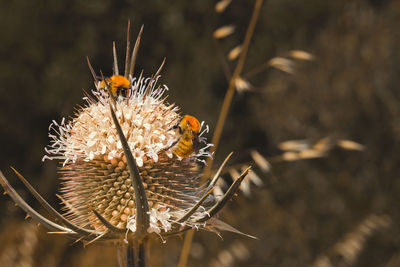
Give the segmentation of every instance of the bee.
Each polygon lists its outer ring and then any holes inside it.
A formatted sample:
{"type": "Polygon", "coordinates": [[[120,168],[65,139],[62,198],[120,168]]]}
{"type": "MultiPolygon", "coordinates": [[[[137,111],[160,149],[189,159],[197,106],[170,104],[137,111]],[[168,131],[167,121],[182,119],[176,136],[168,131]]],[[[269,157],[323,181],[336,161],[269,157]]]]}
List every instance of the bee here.
{"type": "Polygon", "coordinates": [[[199,151],[199,146],[200,142],[199,137],[199,133],[201,125],[199,121],[194,117],[189,115],[185,115],[179,123],[172,127],[174,129],[178,129],[181,136],[171,147],[175,147],[173,152],[177,155],[183,158],[190,156],[193,152],[197,154],[199,151]]]}
{"type": "Polygon", "coordinates": [[[112,93],[114,97],[118,97],[120,95],[126,98],[130,84],[129,80],[125,77],[121,75],[114,75],[109,78],[108,77],[101,81],[100,84],[100,89],[106,89],[107,86],[111,88],[112,93]]]}

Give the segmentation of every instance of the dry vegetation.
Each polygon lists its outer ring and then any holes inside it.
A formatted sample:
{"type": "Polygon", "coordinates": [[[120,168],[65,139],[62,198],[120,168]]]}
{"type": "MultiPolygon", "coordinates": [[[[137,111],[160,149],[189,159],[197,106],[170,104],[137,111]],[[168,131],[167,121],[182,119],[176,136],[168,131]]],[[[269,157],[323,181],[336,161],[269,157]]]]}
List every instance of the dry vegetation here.
{"type": "MultiPolygon", "coordinates": [[[[238,171],[244,163],[253,161],[259,152],[272,165],[255,164],[255,172],[261,180],[253,178],[246,193],[238,196],[221,215],[224,220],[244,232],[257,236],[259,241],[229,233],[223,233],[223,240],[211,233],[196,233],[188,266],[396,266],[400,263],[398,237],[400,233],[398,204],[400,193],[399,169],[400,117],[398,79],[400,67],[400,38],[398,32],[400,13],[400,1],[266,1],[263,5],[241,78],[242,92],[235,94],[216,157],[218,163],[231,151],[235,151],[231,166],[238,171]],[[314,58],[303,59],[308,54],[299,54],[298,50],[309,52],[314,58]],[[302,140],[292,143],[282,143],[288,140],[302,140]]],[[[171,5],[162,0],[132,5],[103,0],[94,2],[69,1],[65,3],[10,2],[1,6],[0,23],[5,26],[2,32],[0,75],[2,97],[0,101],[0,167],[18,189],[23,187],[11,176],[10,164],[22,171],[53,206],[59,205],[54,194],[59,188],[55,162],[41,162],[47,140],[47,128],[51,119],[69,115],[77,103],[81,103],[82,89],[92,88],[90,73],[86,65],[85,56],[90,54],[95,68],[111,73],[111,41],[116,40],[123,47],[126,21],[131,18],[135,28],[145,24],[144,38],[146,45],[139,56],[140,67],[151,73],[166,55],[167,59],[162,79],[170,88],[169,99],[182,107],[183,113],[190,113],[206,121],[214,130],[219,111],[238,52],[251,14],[253,1],[234,1],[221,13],[216,13],[212,1],[199,1],[171,5]],[[212,36],[216,29],[225,25],[235,25],[234,32],[216,43],[212,36]],[[221,65],[221,57],[230,59],[221,65]]],[[[113,266],[116,261],[115,249],[106,245],[94,244],[82,250],[82,245],[60,236],[49,235],[24,215],[5,195],[0,200],[0,266],[113,266]]],[[[171,237],[166,244],[153,242],[149,266],[174,266],[178,261],[183,240],[171,237]]],[[[33,198],[21,189],[21,194],[29,201],[33,198]]],[[[226,170],[226,183],[234,172],[226,170]]]]}

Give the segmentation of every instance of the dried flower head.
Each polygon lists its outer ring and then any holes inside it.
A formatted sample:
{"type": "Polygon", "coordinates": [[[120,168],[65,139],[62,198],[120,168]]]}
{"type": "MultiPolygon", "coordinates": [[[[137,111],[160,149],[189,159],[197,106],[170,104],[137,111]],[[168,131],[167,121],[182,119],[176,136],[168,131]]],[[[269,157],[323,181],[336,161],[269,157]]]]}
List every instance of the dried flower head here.
{"type": "MultiPolygon", "coordinates": [[[[110,112],[109,101],[114,97],[102,88],[99,80],[93,93],[97,99],[86,98],[88,104],[76,114],[75,118],[68,122],[62,121],[59,125],[54,121],[50,127],[51,144],[46,150],[48,154],[43,159],[63,159],[63,164],[60,169],[63,181],[62,196],[67,211],[67,217],[74,223],[82,227],[88,227],[97,231],[105,231],[105,227],[92,211],[93,208],[113,225],[122,229],[134,229],[135,225],[131,223],[135,216],[135,196],[124,151],[110,112]]],[[[164,85],[156,87],[158,76],[154,79],[141,77],[137,78],[129,77],[129,82],[132,86],[125,97],[115,96],[115,113],[139,169],[149,205],[150,215],[150,230],[158,233],[171,230],[171,223],[180,217],[197,202],[201,193],[199,182],[199,171],[196,162],[204,156],[208,156],[205,138],[200,137],[203,145],[198,152],[182,159],[174,153],[177,141],[181,138],[181,134],[174,127],[180,120],[177,106],[169,105],[162,96],[168,88],[164,85]]],[[[203,217],[202,212],[197,211],[194,217],[203,217]]]]}

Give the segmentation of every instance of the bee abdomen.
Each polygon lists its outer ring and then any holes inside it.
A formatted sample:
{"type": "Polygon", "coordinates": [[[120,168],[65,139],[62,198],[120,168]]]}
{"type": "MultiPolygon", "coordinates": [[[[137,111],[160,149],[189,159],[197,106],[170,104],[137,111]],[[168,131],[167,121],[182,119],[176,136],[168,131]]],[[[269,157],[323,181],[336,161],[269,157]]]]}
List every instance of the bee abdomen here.
{"type": "Polygon", "coordinates": [[[176,148],[175,153],[176,154],[181,157],[187,157],[192,154],[194,150],[193,149],[192,141],[190,140],[185,140],[183,137],[178,143],[176,148]]]}

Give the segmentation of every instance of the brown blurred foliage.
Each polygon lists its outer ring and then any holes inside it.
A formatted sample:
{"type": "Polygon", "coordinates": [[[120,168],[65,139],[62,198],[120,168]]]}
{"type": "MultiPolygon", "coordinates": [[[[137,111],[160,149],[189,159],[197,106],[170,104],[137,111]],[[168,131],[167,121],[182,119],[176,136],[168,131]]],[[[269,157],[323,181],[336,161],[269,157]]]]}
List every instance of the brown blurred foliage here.
{"type": "MultiPolygon", "coordinates": [[[[336,266],[399,266],[399,212],[397,206],[400,194],[399,166],[400,116],[398,77],[400,70],[400,1],[328,1],[308,0],[274,1],[264,2],[243,74],[276,56],[286,56],[288,50],[299,49],[315,54],[315,61],[295,61],[295,73],[290,75],[274,68],[247,78],[253,86],[252,91],[236,95],[215,160],[220,161],[229,151],[236,151],[233,162],[249,161],[248,149],[254,148],[267,157],[279,154],[278,143],[290,139],[318,139],[327,136],[354,140],[366,146],[365,152],[334,150],[327,157],[313,160],[272,164],[273,175],[263,175],[265,185],[261,188],[253,187],[251,197],[240,196],[220,215],[224,220],[244,232],[257,236],[261,240],[253,240],[229,233],[223,233],[224,241],[214,234],[204,232],[196,234],[189,266],[219,265],[231,259],[229,266],[307,266],[326,256],[336,266]],[[361,238],[359,254],[351,263],[335,249],[344,237],[372,214],[384,215],[392,222],[384,227],[371,227],[371,236],[361,238]],[[233,247],[243,252],[243,257],[229,255],[223,252],[233,247]],[[238,242],[244,246],[234,246],[238,242]]],[[[44,146],[48,144],[47,129],[52,119],[58,121],[72,113],[77,104],[82,104],[82,88],[89,90],[94,86],[84,56],[89,56],[95,69],[111,74],[112,41],[116,40],[121,63],[123,62],[127,19],[131,18],[133,33],[137,34],[141,24],[145,25],[138,63],[148,76],[154,73],[165,55],[167,61],[160,81],[169,87],[169,101],[178,104],[184,113],[192,114],[207,122],[213,130],[227,85],[218,53],[225,55],[242,41],[252,9],[253,1],[233,1],[223,14],[215,14],[213,1],[72,1],[4,1],[0,10],[0,82],[0,168],[28,201],[33,200],[9,169],[10,164],[21,171],[42,194],[57,207],[58,201],[55,196],[58,186],[56,162],[41,162],[44,146]],[[228,24],[237,25],[233,35],[216,43],[212,38],[213,30],[228,24]]],[[[111,245],[95,244],[85,248],[61,236],[48,235],[29,220],[23,221],[24,213],[6,196],[0,196],[0,259],[5,265],[21,246],[29,259],[13,266],[116,266],[116,251],[111,245]]],[[[150,266],[172,266],[177,262],[182,243],[179,238],[170,238],[166,243],[152,242],[150,266]]]]}

